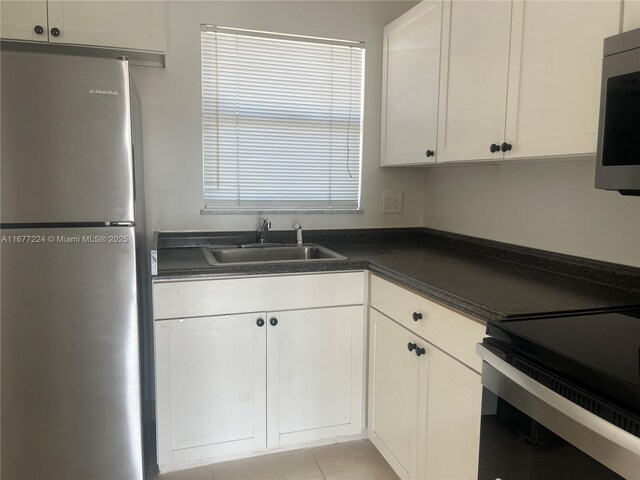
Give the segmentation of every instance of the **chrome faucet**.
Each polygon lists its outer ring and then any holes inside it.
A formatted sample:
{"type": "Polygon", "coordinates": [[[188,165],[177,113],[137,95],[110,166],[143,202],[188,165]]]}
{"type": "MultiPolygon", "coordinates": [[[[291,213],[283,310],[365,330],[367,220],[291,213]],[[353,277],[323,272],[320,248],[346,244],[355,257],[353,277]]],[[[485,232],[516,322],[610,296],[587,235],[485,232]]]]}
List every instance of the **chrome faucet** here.
{"type": "Polygon", "coordinates": [[[267,219],[263,219],[262,221],[262,225],[258,231],[257,234],[257,242],[260,243],[265,243],[266,233],[271,227],[271,222],[267,219]]]}
{"type": "Polygon", "coordinates": [[[297,240],[297,244],[298,246],[302,246],[303,244],[302,231],[302,227],[300,224],[296,223],[294,226],[294,228],[296,231],[297,240]]]}

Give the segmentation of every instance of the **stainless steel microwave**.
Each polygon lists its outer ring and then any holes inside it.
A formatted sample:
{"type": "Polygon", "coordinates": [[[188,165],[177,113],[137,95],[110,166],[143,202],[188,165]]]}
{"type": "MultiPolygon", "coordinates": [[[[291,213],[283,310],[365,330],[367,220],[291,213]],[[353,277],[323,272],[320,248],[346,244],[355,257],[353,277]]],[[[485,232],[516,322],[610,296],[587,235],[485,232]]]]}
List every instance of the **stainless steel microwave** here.
{"type": "Polygon", "coordinates": [[[595,186],[600,189],[616,190],[625,195],[640,195],[640,28],[610,37],[604,40],[604,51],[603,68],[595,186]]]}

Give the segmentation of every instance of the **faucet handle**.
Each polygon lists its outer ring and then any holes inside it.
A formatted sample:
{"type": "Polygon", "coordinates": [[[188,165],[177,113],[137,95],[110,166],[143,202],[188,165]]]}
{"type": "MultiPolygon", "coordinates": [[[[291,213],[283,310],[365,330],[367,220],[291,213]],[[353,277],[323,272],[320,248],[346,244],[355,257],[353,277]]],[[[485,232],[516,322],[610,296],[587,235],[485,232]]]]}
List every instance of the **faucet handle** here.
{"type": "Polygon", "coordinates": [[[268,219],[264,218],[261,220],[263,221],[262,226],[262,228],[270,229],[271,227],[271,223],[268,219]]]}
{"type": "Polygon", "coordinates": [[[303,229],[302,228],[302,227],[299,223],[295,223],[297,224],[294,224],[294,229],[299,230],[303,229]]]}

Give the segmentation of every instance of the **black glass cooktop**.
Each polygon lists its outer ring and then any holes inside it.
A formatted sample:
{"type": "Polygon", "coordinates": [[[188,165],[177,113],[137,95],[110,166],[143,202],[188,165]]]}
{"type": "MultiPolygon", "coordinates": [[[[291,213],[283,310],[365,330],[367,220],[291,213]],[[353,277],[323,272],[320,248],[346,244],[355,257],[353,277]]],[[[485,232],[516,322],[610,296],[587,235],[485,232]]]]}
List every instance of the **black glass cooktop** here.
{"type": "Polygon", "coordinates": [[[577,384],[599,394],[605,399],[625,406],[634,414],[640,414],[640,310],[626,312],[594,314],[562,317],[518,320],[503,322],[498,325],[489,325],[488,334],[508,344],[515,350],[575,382],[577,384]]]}

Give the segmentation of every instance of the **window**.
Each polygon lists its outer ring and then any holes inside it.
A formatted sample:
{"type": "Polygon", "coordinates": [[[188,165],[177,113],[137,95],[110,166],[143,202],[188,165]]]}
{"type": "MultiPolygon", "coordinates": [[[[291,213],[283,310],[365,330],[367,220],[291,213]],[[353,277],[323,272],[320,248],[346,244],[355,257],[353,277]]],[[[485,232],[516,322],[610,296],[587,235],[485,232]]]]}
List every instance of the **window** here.
{"type": "Polygon", "coordinates": [[[359,209],[362,148],[363,86],[364,45],[360,43],[245,31],[203,25],[201,33],[202,89],[203,188],[205,209],[235,211],[350,211],[359,209]]]}

